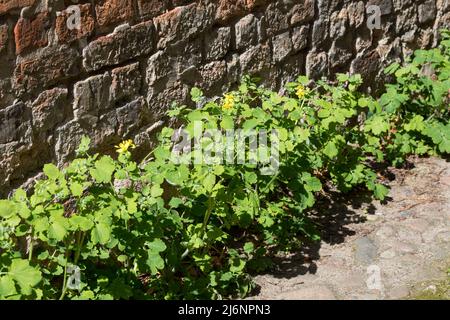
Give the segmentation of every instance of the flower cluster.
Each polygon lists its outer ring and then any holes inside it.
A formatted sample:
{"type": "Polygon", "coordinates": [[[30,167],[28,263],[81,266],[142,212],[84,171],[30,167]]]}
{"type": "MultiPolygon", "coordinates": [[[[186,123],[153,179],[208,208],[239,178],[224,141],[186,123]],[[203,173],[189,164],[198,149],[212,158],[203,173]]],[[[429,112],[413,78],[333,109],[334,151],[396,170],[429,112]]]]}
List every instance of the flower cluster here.
{"type": "Polygon", "coordinates": [[[303,99],[306,96],[307,92],[306,88],[304,86],[300,85],[298,85],[296,89],[296,95],[297,95],[299,99],[303,99]]]}
{"type": "Polygon", "coordinates": [[[235,96],[234,98],[233,94],[225,94],[224,98],[223,109],[228,110],[229,110],[233,109],[235,102],[235,96]]]}
{"type": "Polygon", "coordinates": [[[136,148],[136,147],[132,140],[127,140],[122,142],[117,146],[115,146],[117,150],[116,151],[120,154],[127,152],[129,148],[133,148],[132,149],[136,148]]]}

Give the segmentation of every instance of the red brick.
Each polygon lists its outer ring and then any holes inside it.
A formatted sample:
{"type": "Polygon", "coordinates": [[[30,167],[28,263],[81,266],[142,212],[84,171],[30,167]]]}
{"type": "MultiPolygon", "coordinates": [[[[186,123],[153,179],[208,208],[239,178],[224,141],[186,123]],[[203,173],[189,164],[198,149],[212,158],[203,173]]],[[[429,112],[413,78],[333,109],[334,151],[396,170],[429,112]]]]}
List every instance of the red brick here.
{"type": "Polygon", "coordinates": [[[6,25],[0,25],[0,53],[2,53],[6,48],[8,40],[8,26],[6,25]]]}
{"type": "Polygon", "coordinates": [[[168,1],[166,0],[138,0],[138,4],[139,12],[140,16],[144,18],[145,19],[150,19],[164,13],[168,8],[168,1]]]}
{"type": "Polygon", "coordinates": [[[18,9],[28,6],[32,6],[36,1],[37,0],[0,0],[0,15],[4,14],[11,10],[18,9]]]}
{"type": "Polygon", "coordinates": [[[105,0],[100,2],[102,4],[97,4],[95,8],[96,12],[97,20],[99,26],[101,30],[107,30],[111,26],[116,25],[120,23],[127,22],[132,22],[134,17],[133,0],[105,0]]]}
{"type": "Polygon", "coordinates": [[[16,25],[14,29],[15,40],[16,44],[16,53],[19,54],[30,48],[45,47],[48,43],[48,31],[50,27],[49,16],[48,12],[43,12],[38,14],[32,19],[28,19],[20,18],[16,25]]]}
{"type": "Polygon", "coordinates": [[[70,30],[67,26],[67,20],[72,13],[65,10],[57,17],[56,22],[56,32],[59,41],[65,43],[69,43],[75,40],[82,38],[87,37],[93,33],[95,22],[94,18],[91,13],[91,4],[85,4],[77,6],[80,8],[81,16],[81,29],[74,29],[70,30]]]}

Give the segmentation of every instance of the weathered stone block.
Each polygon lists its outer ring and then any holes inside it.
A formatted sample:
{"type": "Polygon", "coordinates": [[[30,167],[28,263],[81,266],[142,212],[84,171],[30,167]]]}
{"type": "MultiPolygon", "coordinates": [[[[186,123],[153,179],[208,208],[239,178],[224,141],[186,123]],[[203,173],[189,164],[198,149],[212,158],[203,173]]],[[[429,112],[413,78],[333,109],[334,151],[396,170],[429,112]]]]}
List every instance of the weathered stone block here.
{"type": "Polygon", "coordinates": [[[164,51],[159,51],[151,56],[148,61],[148,67],[146,73],[146,80],[148,85],[152,85],[159,80],[167,76],[171,71],[173,59],[164,51]]]}
{"type": "Polygon", "coordinates": [[[12,96],[11,83],[10,79],[5,79],[7,80],[0,80],[0,109],[1,109],[12,104],[15,98],[15,97],[12,96]]]}
{"type": "Polygon", "coordinates": [[[83,38],[90,36],[93,32],[95,23],[94,18],[91,13],[91,4],[84,4],[78,6],[80,10],[81,18],[80,24],[80,28],[74,28],[68,26],[68,19],[72,19],[73,11],[69,10],[64,10],[57,16],[56,20],[56,24],[55,28],[58,41],[63,43],[67,43],[83,38]]]}
{"type": "Polygon", "coordinates": [[[30,19],[26,18],[20,18],[17,23],[14,29],[15,40],[16,46],[16,53],[21,54],[28,49],[32,49],[46,46],[48,43],[48,32],[50,28],[50,17],[48,12],[43,12],[38,14],[34,17],[30,19]]]}
{"type": "Polygon", "coordinates": [[[0,145],[6,144],[12,142],[17,142],[22,141],[26,137],[31,135],[31,114],[29,109],[24,103],[18,102],[4,109],[0,109],[0,145]]]}
{"type": "Polygon", "coordinates": [[[405,8],[396,15],[396,33],[399,34],[403,34],[411,30],[417,29],[416,23],[417,19],[417,17],[416,8],[412,7],[407,7],[409,8],[405,8]]]}
{"type": "Polygon", "coordinates": [[[174,79],[170,79],[170,81],[163,82],[159,82],[157,86],[153,86],[149,88],[146,100],[153,120],[158,120],[162,118],[173,102],[176,102],[180,104],[183,104],[188,102],[189,93],[191,88],[180,81],[174,79]]]}
{"type": "Polygon", "coordinates": [[[305,65],[306,55],[305,53],[297,53],[299,54],[291,55],[283,61],[282,68],[274,68],[275,73],[275,77],[279,80],[278,84],[280,88],[285,88],[287,83],[295,81],[299,77],[297,76],[305,73],[304,69],[305,65]]]}
{"type": "Polygon", "coordinates": [[[227,78],[227,65],[225,61],[214,61],[201,67],[199,72],[201,76],[197,80],[196,85],[207,91],[214,89],[221,88],[225,82],[227,78]]]}
{"type": "Polygon", "coordinates": [[[101,30],[106,30],[110,27],[116,25],[120,23],[132,21],[134,17],[134,8],[132,0],[104,0],[95,6],[97,22],[101,30]]]}
{"type": "Polygon", "coordinates": [[[239,60],[242,72],[249,73],[256,73],[265,69],[269,67],[271,60],[271,51],[269,45],[265,44],[259,45],[252,47],[243,53],[239,58],[239,60]]]}
{"type": "Polygon", "coordinates": [[[286,32],[281,34],[274,37],[272,42],[273,44],[273,60],[276,62],[280,62],[282,61],[291,54],[293,50],[293,46],[289,32],[286,32]]]}
{"type": "Polygon", "coordinates": [[[102,111],[107,110],[110,106],[110,89],[112,81],[108,71],[104,74],[90,77],[88,79],[78,82],[74,86],[74,102],[73,106],[74,118],[76,121],[88,123],[95,126],[102,111]]]}
{"type": "Polygon", "coordinates": [[[409,7],[413,4],[414,0],[393,0],[393,6],[395,10],[395,11],[399,11],[407,7],[409,7]]]}
{"type": "Polygon", "coordinates": [[[154,27],[152,21],[147,21],[131,27],[125,25],[118,28],[111,34],[100,38],[90,43],[83,51],[83,66],[88,72],[98,70],[105,66],[116,65],[128,60],[144,55],[150,54],[154,48],[154,27]]]}
{"type": "Polygon", "coordinates": [[[438,26],[437,27],[441,29],[444,28],[448,28],[449,25],[450,27],[450,12],[446,12],[448,13],[443,14],[437,22],[438,22],[438,26]]]}
{"type": "Polygon", "coordinates": [[[205,37],[205,44],[206,60],[217,60],[222,58],[226,55],[230,48],[231,36],[231,28],[227,27],[215,29],[210,33],[207,33],[205,37]]]}
{"type": "Polygon", "coordinates": [[[331,16],[330,29],[330,38],[334,40],[334,39],[341,38],[345,35],[348,30],[347,26],[348,24],[348,15],[347,11],[344,7],[342,10],[334,12],[331,16]]]}
{"type": "Polygon", "coordinates": [[[8,25],[4,24],[0,25],[0,54],[4,51],[6,51],[7,46],[9,38],[9,29],[8,25]]]}
{"type": "Polygon", "coordinates": [[[308,26],[300,26],[302,27],[297,27],[293,29],[292,34],[292,38],[293,48],[296,52],[306,48],[308,45],[308,40],[310,27],[308,26]]]}
{"type": "Polygon", "coordinates": [[[361,35],[363,36],[359,36],[356,40],[355,46],[356,52],[360,52],[370,47],[372,43],[371,38],[369,35],[361,35]]]}
{"type": "Polygon", "coordinates": [[[236,83],[240,80],[241,76],[240,63],[239,55],[237,54],[233,54],[229,60],[227,62],[227,70],[228,80],[230,83],[229,82],[228,87],[229,87],[236,83]]]}
{"type": "Polygon", "coordinates": [[[352,49],[345,46],[345,42],[344,41],[338,44],[336,41],[334,41],[328,55],[328,60],[332,69],[336,68],[341,67],[341,68],[346,67],[351,60],[353,56],[352,49]]]}
{"type": "Polygon", "coordinates": [[[115,110],[117,121],[118,122],[117,133],[118,137],[129,137],[131,133],[135,132],[140,129],[145,121],[149,119],[149,114],[147,104],[144,98],[140,97],[138,99],[134,100],[115,110]]]}
{"type": "Polygon", "coordinates": [[[307,55],[306,62],[306,73],[308,77],[315,79],[317,79],[327,74],[328,66],[328,58],[326,53],[324,52],[311,52],[307,55]]]}
{"type": "Polygon", "coordinates": [[[56,126],[64,120],[67,106],[69,105],[67,100],[68,90],[65,88],[53,88],[53,89],[42,92],[35,101],[31,104],[32,118],[33,129],[34,129],[36,133],[42,133],[46,131],[54,129],[56,126]]]}
{"type": "Polygon", "coordinates": [[[129,65],[112,70],[111,75],[110,97],[109,98],[110,101],[116,102],[138,95],[141,87],[141,76],[139,68],[139,63],[135,63],[130,65],[129,65]]]}
{"type": "Polygon", "coordinates": [[[216,18],[219,22],[224,23],[228,20],[237,17],[245,15],[253,10],[257,7],[266,3],[266,0],[239,0],[235,1],[223,0],[218,0],[218,9],[216,14],[216,18]]]}
{"type": "Polygon", "coordinates": [[[329,21],[324,19],[319,19],[315,21],[314,21],[312,33],[312,46],[315,48],[321,48],[327,44],[329,39],[329,21]]]}
{"type": "Polygon", "coordinates": [[[278,7],[278,3],[271,3],[267,8],[264,15],[265,28],[267,37],[273,36],[288,29],[289,27],[289,16],[278,7]]]}
{"type": "Polygon", "coordinates": [[[434,21],[437,13],[436,4],[435,0],[429,0],[418,6],[418,17],[419,23],[424,24],[434,21]]]}
{"type": "MultiPolygon", "coordinates": [[[[55,152],[58,164],[62,165],[73,158],[76,149],[83,135],[88,135],[93,146],[93,150],[97,152],[111,152],[114,145],[118,144],[126,135],[130,129],[129,127],[134,125],[130,123],[130,119],[137,114],[134,114],[127,119],[118,119],[119,117],[116,109],[113,109],[98,116],[95,127],[83,121],[74,120],[70,121],[55,130],[55,152]]],[[[132,109],[141,108],[137,106],[128,107],[128,112],[131,112],[132,109]]],[[[136,126],[143,125],[135,118],[133,118],[136,126]]],[[[119,113],[119,115],[123,117],[123,113],[119,113]]],[[[139,104],[141,102],[131,102],[139,104]]],[[[120,108],[118,110],[125,111],[120,108]]]]}
{"type": "Polygon", "coordinates": [[[256,17],[252,13],[239,20],[235,27],[235,48],[238,50],[245,49],[251,46],[255,45],[258,39],[258,25],[256,17]]]}
{"type": "Polygon", "coordinates": [[[174,82],[181,79],[183,82],[193,84],[198,76],[197,67],[201,65],[203,60],[202,58],[203,42],[200,38],[195,41],[178,42],[176,45],[170,46],[165,50],[159,51],[148,59],[146,74],[146,82],[149,86],[153,87],[152,90],[156,90],[162,86],[164,87],[166,82],[174,82]]]}
{"type": "Polygon", "coordinates": [[[202,57],[203,43],[202,39],[199,38],[194,41],[178,42],[176,45],[170,46],[164,51],[159,51],[149,58],[147,65],[148,65],[146,72],[146,80],[148,85],[153,87],[152,90],[157,90],[162,84],[163,88],[166,82],[174,82],[181,79],[183,82],[193,84],[198,76],[197,68],[201,65],[203,61],[202,57]]]}
{"type": "Polygon", "coordinates": [[[139,12],[140,17],[147,20],[147,19],[151,19],[164,13],[169,7],[168,1],[164,0],[139,0],[137,1],[139,12]]]}
{"type": "Polygon", "coordinates": [[[301,3],[297,4],[293,7],[289,13],[289,18],[290,24],[294,25],[297,24],[304,24],[309,22],[313,20],[314,19],[315,11],[315,1],[313,0],[302,0],[301,3]]]}
{"type": "Polygon", "coordinates": [[[173,6],[177,7],[178,6],[183,6],[191,3],[195,1],[196,0],[172,0],[172,2],[173,6]]]}
{"type": "Polygon", "coordinates": [[[353,61],[349,70],[353,73],[358,73],[364,75],[368,78],[372,77],[372,79],[375,77],[380,67],[381,62],[379,53],[375,50],[370,50],[372,51],[363,52],[358,55],[353,61]]]}
{"type": "Polygon", "coordinates": [[[449,12],[450,10],[450,0],[437,0],[437,4],[436,2],[437,7],[441,9],[444,12],[449,12]]]}
{"type": "MultiPolygon", "coordinates": [[[[82,128],[80,124],[76,120],[72,120],[59,127],[55,131],[55,143],[54,147],[56,158],[57,164],[62,165],[75,155],[75,151],[77,147],[80,143],[83,135],[88,133],[88,131],[82,128]]],[[[93,140],[91,136],[89,137],[93,140]]]]}
{"type": "MultiPolygon", "coordinates": [[[[371,5],[375,5],[379,7],[380,7],[382,16],[383,15],[388,15],[392,13],[393,11],[393,5],[392,0],[369,0],[367,3],[366,7],[371,5]]],[[[406,0],[408,1],[410,0],[406,0]]]]}
{"type": "Polygon", "coordinates": [[[206,4],[202,2],[197,3],[193,3],[187,6],[178,7],[154,19],[159,39],[158,46],[159,50],[165,48],[170,44],[183,40],[184,41],[210,28],[214,21],[215,8],[215,4],[213,3],[206,4]]]}
{"type": "Polygon", "coordinates": [[[356,2],[352,2],[348,7],[348,11],[347,9],[348,14],[349,22],[350,27],[357,28],[358,28],[364,23],[365,15],[365,6],[363,1],[360,1],[356,2]]]}
{"type": "Polygon", "coordinates": [[[355,248],[354,257],[357,262],[363,265],[368,265],[372,264],[375,260],[377,256],[377,251],[378,249],[376,245],[373,240],[366,236],[365,237],[359,238],[355,241],[355,248]]]}
{"type": "Polygon", "coordinates": [[[139,95],[141,84],[141,79],[139,67],[139,62],[133,64],[117,68],[103,74],[90,77],[87,79],[76,83],[74,87],[74,102],[73,107],[74,119],[82,125],[97,127],[101,119],[109,119],[108,122],[111,122],[111,114],[108,110],[117,106],[121,106],[139,95]],[[104,114],[110,114],[105,118],[104,114]]]}
{"type": "Polygon", "coordinates": [[[19,9],[24,7],[31,6],[37,1],[35,0],[0,0],[0,15],[2,15],[12,10],[19,9]]]}
{"type": "Polygon", "coordinates": [[[16,68],[14,72],[13,87],[18,94],[29,93],[32,91],[44,89],[61,81],[75,76],[79,74],[80,68],[79,54],[76,50],[65,45],[60,46],[48,47],[43,49],[36,54],[25,58],[18,59],[16,68]]]}
{"type": "Polygon", "coordinates": [[[198,66],[203,63],[203,50],[204,52],[203,42],[201,38],[197,38],[190,41],[180,41],[173,45],[169,45],[166,51],[173,59],[176,63],[174,65],[172,69],[176,71],[179,74],[188,68],[194,66],[198,66]]]}

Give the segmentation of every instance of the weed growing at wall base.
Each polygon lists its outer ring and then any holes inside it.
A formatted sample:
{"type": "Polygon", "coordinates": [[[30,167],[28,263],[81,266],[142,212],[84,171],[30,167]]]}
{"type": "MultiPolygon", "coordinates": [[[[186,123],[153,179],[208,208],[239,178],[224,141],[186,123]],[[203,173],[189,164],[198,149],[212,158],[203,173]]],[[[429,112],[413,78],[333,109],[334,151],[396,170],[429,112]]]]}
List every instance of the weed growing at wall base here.
{"type": "Polygon", "coordinates": [[[171,161],[176,164],[217,165],[251,164],[260,166],[260,172],[264,175],[273,175],[277,173],[279,166],[279,152],[280,142],[279,138],[280,132],[276,129],[272,129],[270,133],[263,129],[254,130],[252,129],[239,129],[235,130],[231,127],[219,129],[208,129],[203,131],[203,121],[194,121],[192,136],[189,131],[184,129],[176,130],[171,138],[174,143],[171,155],[171,161]]]}
{"type": "MultiPolygon", "coordinates": [[[[437,155],[450,153],[450,34],[444,31],[440,48],[425,51],[419,49],[413,59],[403,66],[394,64],[386,70],[395,80],[378,100],[357,91],[362,81],[360,76],[339,75],[336,83],[321,81],[315,83],[304,77],[287,85],[287,94],[281,95],[259,86],[247,76],[236,91],[227,93],[221,101],[210,101],[195,110],[186,106],[174,107],[168,115],[183,123],[183,129],[214,159],[217,144],[211,142],[211,137],[228,131],[277,132],[277,170],[270,175],[264,174],[259,161],[238,161],[238,154],[255,154],[252,143],[235,145],[228,161],[173,161],[173,150],[183,151],[183,155],[194,159],[198,150],[180,147],[178,130],[166,126],[161,132],[158,145],[143,162],[138,163],[132,159],[133,141],[128,140],[117,146],[118,158],[89,153],[90,139],[84,136],[77,151],[77,158],[61,169],[52,164],[44,165],[45,178],[37,181],[30,191],[18,189],[11,198],[0,200],[0,299],[217,299],[248,295],[253,286],[249,273],[263,271],[271,266],[271,255],[280,250],[293,250],[301,246],[304,239],[318,240],[318,234],[308,217],[308,209],[314,205],[317,193],[326,191],[325,184],[332,184],[343,193],[357,187],[365,187],[382,201],[389,191],[378,179],[376,168],[379,163],[401,165],[409,154],[437,155]],[[199,124],[206,130],[194,131],[199,124]]],[[[199,105],[204,99],[199,89],[192,89],[192,99],[199,105]]],[[[269,142],[259,143],[268,151],[269,142]]]]}

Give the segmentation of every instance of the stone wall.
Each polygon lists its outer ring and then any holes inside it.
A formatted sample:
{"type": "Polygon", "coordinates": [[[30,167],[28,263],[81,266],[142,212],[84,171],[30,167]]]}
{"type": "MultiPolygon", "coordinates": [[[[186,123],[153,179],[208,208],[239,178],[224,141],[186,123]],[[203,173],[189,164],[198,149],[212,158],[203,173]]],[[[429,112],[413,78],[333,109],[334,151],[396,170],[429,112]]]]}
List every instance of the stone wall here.
{"type": "Polygon", "coordinates": [[[91,137],[98,151],[110,152],[117,143],[125,138],[133,138],[144,150],[148,148],[156,127],[173,100],[184,102],[192,86],[199,86],[209,95],[216,95],[235,85],[244,73],[262,75],[266,84],[275,89],[302,73],[318,77],[346,71],[363,73],[371,84],[379,79],[381,70],[387,63],[407,55],[415,48],[436,46],[439,28],[450,26],[450,0],[271,0],[106,0],[94,1],[54,0],[0,0],[0,195],[34,177],[46,161],[62,164],[72,156],[81,136],[85,133],[91,137]],[[376,4],[381,10],[381,28],[368,29],[366,7],[376,4]],[[74,12],[79,13],[79,25],[73,29],[74,12]]]}

